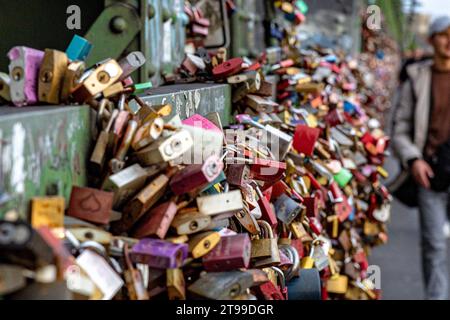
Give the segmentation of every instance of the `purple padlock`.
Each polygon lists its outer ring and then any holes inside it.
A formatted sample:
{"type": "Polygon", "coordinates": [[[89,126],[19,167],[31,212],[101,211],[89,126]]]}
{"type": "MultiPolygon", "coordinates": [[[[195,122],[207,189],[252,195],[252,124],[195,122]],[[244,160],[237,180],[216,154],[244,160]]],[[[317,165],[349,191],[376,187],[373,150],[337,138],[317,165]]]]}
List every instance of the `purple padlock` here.
{"type": "Polygon", "coordinates": [[[159,269],[169,269],[180,268],[183,264],[188,255],[188,245],[184,243],[178,244],[156,239],[145,238],[141,240],[133,246],[130,256],[132,261],[136,263],[146,264],[151,267],[159,269]]]}
{"type": "Polygon", "coordinates": [[[9,70],[11,81],[10,87],[11,91],[11,99],[15,106],[19,107],[36,104],[38,100],[37,88],[38,84],[39,70],[44,57],[44,52],[42,51],[26,47],[14,47],[9,51],[8,56],[10,60],[9,70]]]}

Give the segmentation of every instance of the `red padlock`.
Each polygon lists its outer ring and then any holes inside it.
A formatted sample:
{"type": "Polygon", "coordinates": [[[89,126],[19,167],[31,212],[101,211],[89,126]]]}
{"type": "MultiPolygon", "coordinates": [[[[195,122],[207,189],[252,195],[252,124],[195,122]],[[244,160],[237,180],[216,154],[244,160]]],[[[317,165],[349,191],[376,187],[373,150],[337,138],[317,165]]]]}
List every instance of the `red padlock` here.
{"type": "Polygon", "coordinates": [[[310,156],[313,154],[315,146],[320,134],[320,129],[314,128],[309,127],[305,125],[298,125],[296,129],[293,142],[293,146],[295,150],[306,155],[306,156],[310,156]]]}
{"type": "Polygon", "coordinates": [[[221,64],[217,66],[213,69],[213,75],[217,78],[225,78],[230,76],[236,74],[240,73],[243,69],[243,66],[244,62],[242,58],[234,58],[229,60],[228,60],[221,64]]]}
{"type": "Polygon", "coordinates": [[[314,196],[310,196],[312,197],[304,197],[304,203],[303,203],[306,207],[306,213],[308,217],[318,217],[319,215],[319,201],[318,197],[314,196]]]}

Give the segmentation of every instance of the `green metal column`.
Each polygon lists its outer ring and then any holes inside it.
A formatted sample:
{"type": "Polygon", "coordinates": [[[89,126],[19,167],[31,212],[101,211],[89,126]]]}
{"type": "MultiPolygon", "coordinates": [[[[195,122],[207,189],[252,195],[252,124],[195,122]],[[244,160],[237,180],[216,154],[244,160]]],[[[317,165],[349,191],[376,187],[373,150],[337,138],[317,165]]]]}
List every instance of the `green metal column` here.
{"type": "Polygon", "coordinates": [[[90,131],[90,108],[86,107],[34,107],[22,108],[0,107],[0,219],[11,209],[17,210],[22,218],[26,219],[28,215],[29,201],[33,196],[56,195],[62,195],[68,200],[70,196],[72,185],[86,186],[86,160],[88,156],[91,136],[90,131]]]}

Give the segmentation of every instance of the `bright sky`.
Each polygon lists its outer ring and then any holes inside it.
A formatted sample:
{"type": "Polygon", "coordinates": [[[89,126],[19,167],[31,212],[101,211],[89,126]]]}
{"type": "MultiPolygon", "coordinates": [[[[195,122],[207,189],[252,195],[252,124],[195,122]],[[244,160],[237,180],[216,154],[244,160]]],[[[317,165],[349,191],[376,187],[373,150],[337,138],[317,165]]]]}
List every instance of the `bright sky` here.
{"type": "MultiPolygon", "coordinates": [[[[420,12],[426,13],[430,14],[434,16],[438,16],[446,14],[450,15],[450,0],[420,0],[420,1],[422,5],[418,10],[420,12]]],[[[408,0],[405,1],[408,2],[408,0]]]]}

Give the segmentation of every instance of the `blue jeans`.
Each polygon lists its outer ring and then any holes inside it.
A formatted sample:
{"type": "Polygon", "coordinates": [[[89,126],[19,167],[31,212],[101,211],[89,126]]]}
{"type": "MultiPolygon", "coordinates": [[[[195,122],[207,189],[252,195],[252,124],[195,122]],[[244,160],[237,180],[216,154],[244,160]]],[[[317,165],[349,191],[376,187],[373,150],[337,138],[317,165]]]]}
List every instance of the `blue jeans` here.
{"type": "Polygon", "coordinates": [[[426,299],[433,300],[446,300],[449,296],[448,287],[449,289],[449,276],[447,264],[447,240],[444,234],[443,227],[447,220],[447,216],[449,208],[448,204],[449,192],[443,192],[439,193],[419,187],[418,198],[420,215],[421,235],[422,265],[425,285],[426,299]]]}

